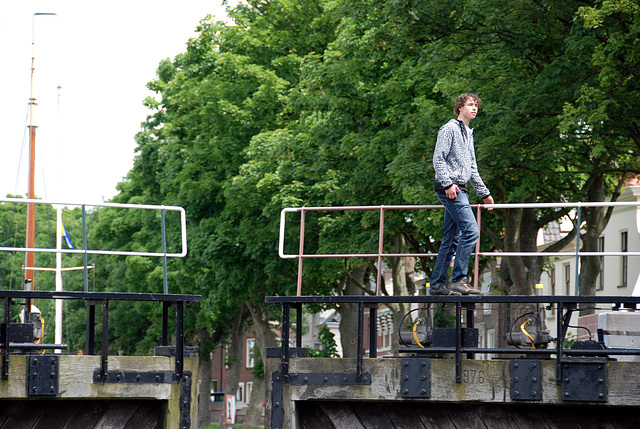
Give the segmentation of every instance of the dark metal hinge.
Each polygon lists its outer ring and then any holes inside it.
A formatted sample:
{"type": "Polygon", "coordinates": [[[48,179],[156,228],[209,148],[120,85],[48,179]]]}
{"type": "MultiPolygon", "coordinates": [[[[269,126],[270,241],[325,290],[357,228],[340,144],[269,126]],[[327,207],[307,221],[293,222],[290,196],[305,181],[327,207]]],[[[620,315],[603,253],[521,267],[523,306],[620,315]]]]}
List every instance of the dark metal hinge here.
{"type": "Polygon", "coordinates": [[[27,356],[27,369],[26,392],[28,396],[57,396],[59,391],[59,360],[57,356],[46,355],[48,356],[27,356]]]}

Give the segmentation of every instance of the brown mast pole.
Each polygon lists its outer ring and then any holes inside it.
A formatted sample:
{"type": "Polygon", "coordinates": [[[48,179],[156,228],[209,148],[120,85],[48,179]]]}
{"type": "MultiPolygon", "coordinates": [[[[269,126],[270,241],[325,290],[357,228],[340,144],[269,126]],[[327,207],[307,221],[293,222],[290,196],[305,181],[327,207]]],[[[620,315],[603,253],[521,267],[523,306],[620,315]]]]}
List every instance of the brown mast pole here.
{"type": "MultiPolygon", "coordinates": [[[[32,19],[32,48],[29,111],[29,166],[28,199],[35,199],[35,146],[36,130],[37,126],[34,125],[34,114],[36,103],[34,95],[35,50],[35,17],[39,15],[57,15],[54,13],[34,13],[32,19]]],[[[31,249],[35,248],[35,203],[28,203],[27,208],[26,243],[26,248],[31,249]]],[[[24,290],[29,291],[34,290],[34,252],[27,251],[25,257],[25,265],[24,290]]],[[[24,320],[27,324],[30,320],[31,306],[31,301],[28,297],[25,301],[24,314],[24,320]]]]}
{"type": "MultiPolygon", "coordinates": [[[[35,17],[38,13],[34,13],[32,27],[32,47],[31,70],[29,110],[29,166],[28,189],[28,199],[35,199],[35,147],[36,127],[34,124],[34,114],[36,102],[34,95],[35,50],[35,17]]],[[[35,203],[28,203],[27,208],[26,237],[26,248],[34,248],[35,238],[35,203]]],[[[25,266],[24,289],[28,291],[33,290],[34,260],[34,253],[27,251],[25,257],[25,266]]],[[[25,308],[25,313],[30,312],[30,308],[25,308]]]]}
{"type": "MultiPolygon", "coordinates": [[[[29,173],[28,196],[29,199],[35,199],[35,194],[34,174],[35,168],[35,146],[36,126],[30,125],[29,128],[29,173]]],[[[35,203],[28,203],[27,210],[26,248],[34,248],[35,242],[35,203]]],[[[33,290],[34,256],[33,252],[26,252],[25,268],[25,290],[33,290]]],[[[32,98],[32,103],[34,102],[32,98]]]]}
{"type": "MultiPolygon", "coordinates": [[[[32,20],[32,47],[31,70],[29,109],[29,166],[28,199],[35,199],[35,157],[36,149],[35,145],[36,131],[37,126],[34,125],[34,114],[36,103],[34,95],[35,50],[35,17],[41,15],[57,15],[54,13],[34,13],[32,20]]],[[[31,249],[35,248],[35,203],[28,203],[27,208],[26,248],[31,249]]],[[[34,253],[27,250],[25,258],[25,265],[24,290],[34,290],[34,253]]],[[[30,304],[26,303],[25,312],[30,312],[30,304]]]]}

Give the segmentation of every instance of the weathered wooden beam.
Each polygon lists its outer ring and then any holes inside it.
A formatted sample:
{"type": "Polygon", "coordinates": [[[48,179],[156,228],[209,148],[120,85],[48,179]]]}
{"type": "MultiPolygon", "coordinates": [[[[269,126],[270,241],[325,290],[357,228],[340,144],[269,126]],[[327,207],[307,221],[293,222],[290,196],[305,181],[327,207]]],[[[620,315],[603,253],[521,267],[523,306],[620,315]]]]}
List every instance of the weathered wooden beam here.
{"type": "MultiPolygon", "coordinates": [[[[111,400],[127,400],[162,401],[166,403],[165,429],[182,429],[181,420],[190,419],[193,428],[197,423],[197,382],[192,378],[198,375],[198,356],[185,357],[183,377],[191,377],[191,379],[176,380],[171,377],[175,368],[175,357],[155,356],[109,356],[109,372],[138,373],[158,372],[170,375],[162,378],[159,382],[116,382],[94,383],[94,372],[100,368],[101,356],[52,355],[48,354],[43,356],[58,356],[58,395],[43,397],[44,400],[72,400],[76,399],[111,400]],[[185,399],[189,409],[185,410],[185,399]],[[185,385],[189,390],[186,394],[185,385]]],[[[0,399],[35,401],[26,393],[27,355],[10,355],[9,379],[0,383],[0,399]]],[[[132,378],[121,377],[124,381],[132,378]]]]}
{"type": "MultiPolygon", "coordinates": [[[[534,360],[540,364],[540,380],[535,381],[541,390],[541,401],[532,401],[512,399],[510,365],[510,360],[462,360],[461,383],[456,383],[455,359],[430,359],[430,398],[403,398],[401,390],[402,358],[385,358],[380,359],[363,359],[363,372],[371,377],[371,385],[306,385],[284,383],[282,403],[285,415],[282,429],[299,427],[296,403],[316,401],[387,403],[456,403],[515,404],[548,405],[615,407],[640,407],[640,362],[627,362],[609,361],[605,363],[606,377],[602,382],[605,386],[606,396],[599,402],[569,402],[564,395],[563,385],[556,382],[557,360],[534,360]]],[[[327,374],[356,372],[356,359],[291,358],[289,374],[327,374]]],[[[280,370],[278,359],[266,359],[266,376],[269,381],[271,374],[280,370]]],[[[522,364],[531,364],[532,359],[519,359],[522,364]]],[[[267,395],[267,409],[271,409],[269,389],[267,395]]],[[[344,410],[333,413],[342,415],[344,410]]],[[[267,416],[267,428],[269,428],[269,416],[267,416]]]]}

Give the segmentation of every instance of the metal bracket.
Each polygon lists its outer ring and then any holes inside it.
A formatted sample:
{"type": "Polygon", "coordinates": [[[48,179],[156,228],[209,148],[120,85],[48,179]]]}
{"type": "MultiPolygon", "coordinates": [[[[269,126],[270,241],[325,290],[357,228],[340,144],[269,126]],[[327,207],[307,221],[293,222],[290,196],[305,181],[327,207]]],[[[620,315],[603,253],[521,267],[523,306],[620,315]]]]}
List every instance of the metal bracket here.
{"type": "Polygon", "coordinates": [[[289,374],[284,380],[284,384],[295,385],[371,385],[371,378],[370,374],[363,374],[359,380],[357,374],[331,374],[309,373],[305,373],[301,374],[289,374]]]}
{"type": "Polygon", "coordinates": [[[59,377],[59,360],[57,356],[39,356],[27,356],[26,392],[28,396],[57,396],[59,391],[58,387],[59,377]]]}
{"type": "Polygon", "coordinates": [[[510,392],[511,400],[516,401],[520,400],[527,401],[542,401],[542,395],[541,370],[541,364],[539,360],[533,360],[524,359],[520,360],[510,360],[510,373],[511,377],[510,392]]]}
{"type": "Polygon", "coordinates": [[[283,376],[278,372],[274,372],[272,375],[271,409],[271,423],[270,427],[273,429],[282,429],[284,417],[284,409],[282,405],[283,399],[283,389],[284,383],[283,376]]]}
{"type": "Polygon", "coordinates": [[[561,365],[561,375],[562,397],[563,401],[606,402],[608,397],[607,386],[607,379],[606,360],[602,359],[571,359],[571,361],[564,360],[561,365]]]}
{"type": "Polygon", "coordinates": [[[170,371],[144,372],[138,371],[107,371],[103,379],[101,376],[101,369],[95,369],[93,375],[93,383],[98,384],[156,384],[167,383],[176,384],[180,381],[176,378],[174,373],[170,371]]]}
{"type": "Polygon", "coordinates": [[[185,371],[182,378],[180,382],[180,428],[191,428],[191,399],[192,373],[189,371],[185,371]]]}
{"type": "Polygon", "coordinates": [[[406,358],[402,359],[401,368],[401,396],[404,398],[430,398],[430,360],[422,358],[406,358]]]}
{"type": "Polygon", "coordinates": [[[272,373],[271,410],[271,423],[270,427],[273,429],[281,429],[284,421],[283,394],[283,389],[284,385],[293,385],[297,386],[306,385],[333,385],[337,386],[358,385],[371,385],[371,374],[332,374],[310,373],[304,373],[283,375],[279,372],[272,373]]]}

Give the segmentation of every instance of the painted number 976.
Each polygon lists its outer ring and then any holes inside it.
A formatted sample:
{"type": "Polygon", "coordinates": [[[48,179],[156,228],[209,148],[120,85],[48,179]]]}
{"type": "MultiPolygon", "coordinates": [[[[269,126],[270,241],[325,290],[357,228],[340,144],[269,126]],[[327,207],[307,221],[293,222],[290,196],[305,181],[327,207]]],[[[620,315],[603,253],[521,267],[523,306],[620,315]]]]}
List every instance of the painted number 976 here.
{"type": "Polygon", "coordinates": [[[469,384],[477,383],[481,384],[485,382],[485,375],[483,370],[462,370],[462,382],[469,384]]]}

